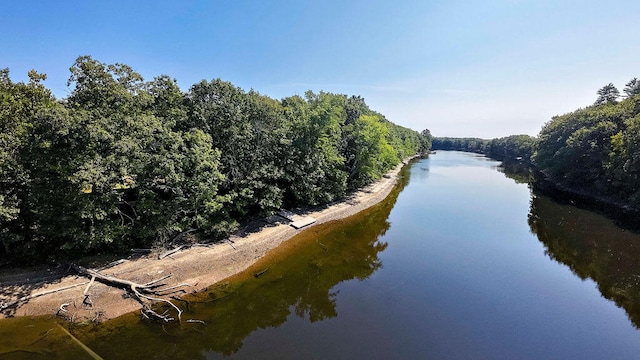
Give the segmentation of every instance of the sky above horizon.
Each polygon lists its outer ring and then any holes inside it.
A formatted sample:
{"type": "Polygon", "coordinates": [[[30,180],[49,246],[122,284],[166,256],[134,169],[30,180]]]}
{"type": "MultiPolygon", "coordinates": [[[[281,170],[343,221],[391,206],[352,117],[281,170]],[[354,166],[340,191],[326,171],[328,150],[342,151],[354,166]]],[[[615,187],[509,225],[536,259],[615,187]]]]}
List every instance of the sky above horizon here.
{"type": "Polygon", "coordinates": [[[247,90],[251,89],[278,99],[312,90],[363,96],[369,106],[396,123],[419,131],[427,128],[436,136],[495,138],[515,134],[536,135],[550,118],[594,103],[597,89],[611,82],[621,91],[631,78],[640,76],[638,61],[640,57],[640,1],[498,0],[488,2],[411,0],[394,2],[378,0],[268,1],[223,0],[215,1],[23,1],[5,1],[0,12],[0,68],[9,67],[12,81],[27,81],[27,71],[34,69],[49,76],[45,84],[59,99],[68,95],[69,68],[79,55],[89,55],[104,63],[125,63],[149,80],[164,73],[175,78],[184,91],[199,80],[221,78],[247,90]]]}

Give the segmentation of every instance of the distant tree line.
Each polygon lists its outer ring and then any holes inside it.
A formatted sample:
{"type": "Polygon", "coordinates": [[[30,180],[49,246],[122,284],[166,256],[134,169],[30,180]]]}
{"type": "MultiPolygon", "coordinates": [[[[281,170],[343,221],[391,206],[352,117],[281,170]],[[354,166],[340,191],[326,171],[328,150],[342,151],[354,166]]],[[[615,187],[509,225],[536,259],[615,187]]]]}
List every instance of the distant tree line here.
{"type": "Polygon", "coordinates": [[[8,68],[0,71],[0,260],[37,262],[101,251],[115,251],[161,243],[165,245],[188,233],[220,240],[237,228],[239,223],[252,217],[271,214],[278,208],[323,204],[341,198],[351,191],[376,180],[406,157],[429,150],[432,138],[427,130],[422,133],[396,125],[368,107],[363,98],[322,92],[276,100],[251,90],[247,92],[221,79],[198,82],[183,93],[173,78],[163,75],[147,82],[129,66],[122,64],[104,64],[88,56],[81,56],[70,69],[70,96],[57,100],[42,83],[46,76],[30,70],[28,83],[11,82],[8,68]]]}
{"type": "Polygon", "coordinates": [[[536,138],[528,135],[514,135],[495,139],[466,138],[434,137],[432,141],[432,150],[453,150],[480,153],[501,161],[518,161],[530,163],[536,144],[536,138]]]}
{"type": "Polygon", "coordinates": [[[544,125],[537,138],[526,135],[516,135],[495,139],[433,137],[432,150],[456,150],[482,153],[499,160],[510,160],[515,159],[531,162],[550,180],[560,187],[592,196],[609,200],[636,208],[640,208],[640,80],[633,78],[624,86],[622,100],[620,92],[611,82],[597,91],[598,97],[593,105],[560,116],[556,116],[544,125]]]}
{"type": "Polygon", "coordinates": [[[480,153],[484,153],[484,150],[489,140],[478,138],[466,138],[444,137],[433,137],[432,142],[432,150],[447,150],[462,151],[480,153]]]}

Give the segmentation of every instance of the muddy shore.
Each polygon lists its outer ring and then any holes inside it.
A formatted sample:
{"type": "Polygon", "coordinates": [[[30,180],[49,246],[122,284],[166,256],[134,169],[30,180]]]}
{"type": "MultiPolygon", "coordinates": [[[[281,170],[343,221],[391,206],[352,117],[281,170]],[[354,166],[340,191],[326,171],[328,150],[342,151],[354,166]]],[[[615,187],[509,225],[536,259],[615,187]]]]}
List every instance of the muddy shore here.
{"type": "MultiPolygon", "coordinates": [[[[353,215],[384,200],[392,190],[397,181],[397,175],[402,167],[402,163],[377,182],[352,194],[342,201],[327,206],[323,208],[297,214],[316,218],[316,223],[301,229],[296,229],[284,222],[272,224],[266,223],[255,231],[234,235],[227,241],[206,247],[198,246],[179,251],[161,259],[156,254],[130,260],[125,259],[120,263],[100,272],[104,274],[139,283],[145,283],[168,275],[172,275],[163,282],[169,287],[181,284],[190,284],[183,288],[189,293],[197,292],[206,288],[246,269],[269,252],[297,234],[319,224],[337,220],[353,215]]],[[[123,290],[105,285],[96,281],[88,288],[89,279],[79,276],[50,273],[45,270],[35,271],[18,270],[0,272],[0,303],[7,303],[20,298],[56,289],[66,288],[64,290],[33,298],[0,313],[0,318],[11,316],[24,316],[53,315],[60,312],[60,308],[64,303],[64,315],[73,317],[72,321],[98,320],[105,321],[140,309],[140,304],[132,298],[126,296],[123,290]],[[86,303],[85,292],[90,295],[91,307],[86,303]]]]}

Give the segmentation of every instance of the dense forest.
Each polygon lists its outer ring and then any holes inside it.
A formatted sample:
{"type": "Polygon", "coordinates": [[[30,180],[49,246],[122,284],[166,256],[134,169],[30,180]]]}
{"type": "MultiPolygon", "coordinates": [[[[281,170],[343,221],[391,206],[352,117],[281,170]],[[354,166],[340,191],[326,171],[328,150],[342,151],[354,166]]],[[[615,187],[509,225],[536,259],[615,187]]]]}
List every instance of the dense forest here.
{"type": "Polygon", "coordinates": [[[605,198],[634,207],[640,207],[640,81],[634,78],[625,86],[625,98],[619,102],[620,92],[610,83],[598,91],[598,98],[593,105],[567,114],[555,117],[543,127],[539,135],[535,154],[533,158],[536,165],[553,181],[563,187],[605,198]]]}
{"type": "Polygon", "coordinates": [[[489,140],[474,138],[457,138],[433,137],[433,150],[456,150],[482,153],[499,160],[517,160],[529,162],[557,186],[575,192],[633,208],[640,209],[640,80],[634,78],[625,85],[622,101],[620,91],[611,83],[596,91],[598,96],[594,104],[567,114],[554,117],[544,125],[537,138],[525,135],[517,135],[489,140]]]}
{"type": "Polygon", "coordinates": [[[432,143],[427,129],[421,133],[393,124],[382,115],[370,109],[362,97],[320,92],[276,100],[251,90],[247,92],[221,79],[199,82],[183,92],[172,77],[161,75],[148,82],[128,65],[102,63],[88,56],[81,56],[70,69],[70,96],[57,100],[42,83],[46,76],[30,70],[28,83],[11,81],[8,68],[0,71],[0,258],[4,261],[45,261],[100,251],[118,251],[142,246],[167,245],[187,234],[214,239],[223,238],[238,228],[239,223],[253,217],[271,214],[278,208],[323,204],[342,198],[351,191],[376,180],[406,157],[428,150],[432,143]]]}

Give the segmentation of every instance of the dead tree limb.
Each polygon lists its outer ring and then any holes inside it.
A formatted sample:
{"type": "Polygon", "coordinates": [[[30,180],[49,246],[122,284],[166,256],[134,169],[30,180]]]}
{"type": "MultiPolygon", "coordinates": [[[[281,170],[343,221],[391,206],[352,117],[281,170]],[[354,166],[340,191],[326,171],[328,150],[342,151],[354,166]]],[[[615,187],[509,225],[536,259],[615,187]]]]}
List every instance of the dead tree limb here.
{"type": "MultiPolygon", "coordinates": [[[[151,315],[166,322],[175,320],[167,314],[159,314],[152,310],[148,301],[165,303],[171,307],[176,311],[178,320],[180,320],[182,310],[169,300],[155,296],[160,296],[165,291],[158,289],[166,284],[160,282],[172,276],[170,275],[142,284],[102,274],[94,270],[88,269],[71,263],[72,268],[81,275],[92,278],[104,284],[122,289],[128,292],[142,305],[142,309],[144,316],[151,315]]],[[[168,289],[173,289],[176,287],[172,287],[168,289]]]]}
{"type": "Polygon", "coordinates": [[[95,280],[95,277],[91,277],[91,279],[84,291],[83,294],[84,295],[86,296],[90,287],[91,287],[95,280]]]}
{"type": "Polygon", "coordinates": [[[177,285],[166,288],[160,289],[157,290],[158,293],[162,293],[165,295],[174,294],[172,293],[181,292],[186,293],[186,291],[182,289],[178,290],[177,289],[181,287],[191,287],[191,285],[187,283],[183,283],[177,285]]]}

